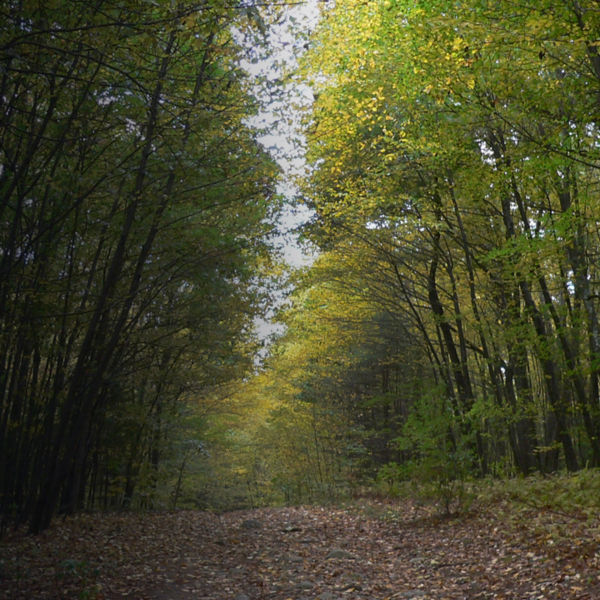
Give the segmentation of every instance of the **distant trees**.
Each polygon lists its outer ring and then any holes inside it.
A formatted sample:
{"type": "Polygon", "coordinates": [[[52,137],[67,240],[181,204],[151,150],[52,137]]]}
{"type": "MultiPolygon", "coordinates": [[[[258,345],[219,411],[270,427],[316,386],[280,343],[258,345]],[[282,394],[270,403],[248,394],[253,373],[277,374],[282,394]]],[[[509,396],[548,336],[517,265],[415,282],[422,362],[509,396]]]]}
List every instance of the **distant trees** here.
{"type": "Polygon", "coordinates": [[[29,522],[33,532],[45,528],[56,511],[71,512],[85,506],[127,505],[142,485],[150,495],[174,415],[193,383],[197,391],[226,379],[251,360],[243,346],[260,300],[253,291],[258,265],[268,257],[264,239],[273,210],[274,167],[254,139],[243,119],[255,110],[239,61],[231,27],[248,28],[247,12],[225,2],[59,2],[8,2],[2,10],[0,33],[0,511],[3,521],[29,522]]]}

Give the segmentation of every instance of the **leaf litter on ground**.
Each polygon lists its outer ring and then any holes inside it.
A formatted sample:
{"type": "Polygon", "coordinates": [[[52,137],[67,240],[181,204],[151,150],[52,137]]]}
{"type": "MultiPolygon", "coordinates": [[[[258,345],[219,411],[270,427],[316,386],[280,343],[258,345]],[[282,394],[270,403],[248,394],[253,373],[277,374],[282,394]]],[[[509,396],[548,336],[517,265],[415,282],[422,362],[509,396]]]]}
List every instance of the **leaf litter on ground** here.
{"type": "Polygon", "coordinates": [[[500,502],[455,518],[441,518],[430,508],[410,501],[365,499],[340,507],[309,506],[247,510],[216,515],[208,512],[190,511],[138,514],[83,514],[57,521],[51,528],[35,537],[21,531],[9,532],[0,542],[0,598],[8,600],[114,599],[157,600],[386,600],[408,599],[435,600],[484,599],[545,600],[592,599],[600,597],[600,530],[598,518],[583,519],[538,508],[526,508],[516,512],[512,506],[500,502]]]}

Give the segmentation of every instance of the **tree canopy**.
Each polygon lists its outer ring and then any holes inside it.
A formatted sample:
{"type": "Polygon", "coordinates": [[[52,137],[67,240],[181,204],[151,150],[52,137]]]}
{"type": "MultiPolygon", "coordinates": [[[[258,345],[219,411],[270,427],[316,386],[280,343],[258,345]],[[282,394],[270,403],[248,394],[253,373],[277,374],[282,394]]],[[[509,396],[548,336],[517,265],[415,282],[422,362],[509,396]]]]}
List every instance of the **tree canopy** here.
{"type": "MultiPolygon", "coordinates": [[[[303,234],[322,252],[314,265],[303,274],[285,317],[287,331],[273,354],[274,380],[289,357],[301,383],[293,394],[296,403],[311,396],[313,404],[345,417],[347,442],[358,427],[363,453],[356,464],[370,464],[364,472],[394,479],[420,473],[443,484],[459,477],[573,470],[600,464],[599,442],[598,225],[598,12],[594,2],[416,2],[347,0],[325,10],[302,63],[302,72],[315,91],[315,102],[305,119],[309,166],[301,184],[304,201],[315,213],[303,234]],[[321,343],[307,342],[315,331],[321,343]]],[[[290,386],[288,371],[280,385],[290,386]]]]}
{"type": "Polygon", "coordinates": [[[247,76],[240,66],[240,35],[261,37],[251,4],[245,9],[228,2],[60,2],[17,2],[4,5],[0,34],[2,53],[0,145],[0,399],[0,515],[29,523],[33,531],[46,527],[55,511],[68,512],[81,508],[151,502],[162,460],[172,437],[173,418],[181,411],[182,398],[199,397],[253,365],[250,338],[253,315],[262,308],[256,280],[269,261],[266,240],[277,207],[274,184],[277,169],[245,121],[256,109],[247,76]]]}
{"type": "MultiPolygon", "coordinates": [[[[62,1],[8,3],[0,29],[1,66],[0,178],[0,513],[5,521],[28,522],[34,532],[46,527],[54,514],[82,508],[153,505],[167,486],[174,507],[180,499],[201,507],[320,499],[366,483],[421,476],[449,498],[462,478],[600,467],[599,178],[600,14],[593,0],[532,1],[348,0],[322,4],[320,21],[310,36],[289,43],[305,46],[298,69],[283,79],[313,89],[314,101],[303,116],[307,166],[297,194],[314,215],[302,228],[303,238],[319,250],[314,263],[282,278],[277,319],[284,329],[259,368],[252,319],[271,303],[266,276],[281,273],[268,242],[281,204],[275,191],[278,166],[258,142],[250,120],[260,102],[240,60],[246,51],[259,55],[267,39],[269,8],[253,2],[100,2],[93,5],[62,1]]],[[[274,99],[283,105],[282,81],[265,78],[274,99]]],[[[271,14],[284,18],[289,7],[279,6],[271,14]]]]}

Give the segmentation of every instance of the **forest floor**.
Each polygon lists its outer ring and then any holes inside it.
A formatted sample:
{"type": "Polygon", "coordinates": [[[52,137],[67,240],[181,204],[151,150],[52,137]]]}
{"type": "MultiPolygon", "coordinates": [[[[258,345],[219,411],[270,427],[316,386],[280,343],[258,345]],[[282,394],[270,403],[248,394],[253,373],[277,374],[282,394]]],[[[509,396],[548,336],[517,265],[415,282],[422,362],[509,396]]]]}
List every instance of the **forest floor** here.
{"type": "Polygon", "coordinates": [[[310,600],[545,599],[600,599],[600,519],[586,515],[533,508],[515,509],[501,502],[452,518],[442,518],[430,508],[405,500],[384,501],[358,500],[343,507],[304,507],[270,508],[233,512],[219,515],[191,510],[166,513],[81,515],[58,521],[48,530],[36,537],[9,531],[0,542],[0,599],[29,600],[76,598],[86,599],[181,600],[310,600]]]}

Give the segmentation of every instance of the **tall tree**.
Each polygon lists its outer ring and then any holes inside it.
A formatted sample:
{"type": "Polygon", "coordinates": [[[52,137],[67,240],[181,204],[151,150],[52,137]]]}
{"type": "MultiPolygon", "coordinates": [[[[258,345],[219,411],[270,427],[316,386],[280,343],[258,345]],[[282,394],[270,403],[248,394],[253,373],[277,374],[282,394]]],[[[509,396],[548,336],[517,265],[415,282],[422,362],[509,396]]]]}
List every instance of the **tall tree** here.
{"type": "MultiPolygon", "coordinates": [[[[135,436],[148,438],[150,463],[157,463],[165,408],[178,400],[191,379],[182,374],[191,362],[208,375],[235,356],[236,339],[248,331],[257,302],[252,299],[253,270],[265,254],[266,219],[272,211],[274,166],[257,144],[243,119],[254,111],[231,27],[247,27],[249,13],[225,2],[199,3],[100,2],[93,4],[61,1],[48,3],[24,2],[7,4],[0,33],[3,62],[1,103],[0,304],[0,439],[2,444],[0,506],[3,517],[29,520],[33,532],[45,528],[56,511],[71,512],[81,507],[100,484],[100,458],[119,454],[109,445],[126,443],[115,428],[131,426],[114,418],[124,410],[136,415],[135,436]]],[[[117,474],[104,467],[107,478],[117,474]]]]}
{"type": "Polygon", "coordinates": [[[328,11],[317,33],[305,67],[318,94],[308,125],[313,168],[304,191],[317,216],[309,233],[323,248],[332,249],[352,238],[356,255],[373,256],[372,249],[396,277],[398,309],[412,315],[465,434],[475,426],[480,471],[499,458],[485,440],[506,430],[515,466],[525,473],[534,468],[556,468],[558,442],[567,469],[598,460],[598,415],[596,359],[597,315],[593,274],[597,240],[593,183],[596,179],[597,134],[592,97],[588,92],[597,88],[593,34],[596,16],[591,6],[566,3],[493,4],[475,1],[459,6],[441,2],[345,2],[328,11]],[[488,430],[498,413],[507,426],[488,430]],[[586,432],[584,444],[574,444],[579,426],[586,432]]]}

